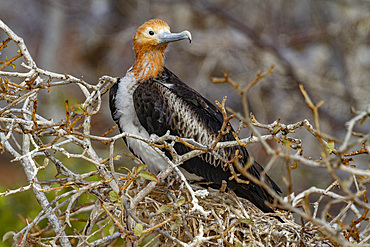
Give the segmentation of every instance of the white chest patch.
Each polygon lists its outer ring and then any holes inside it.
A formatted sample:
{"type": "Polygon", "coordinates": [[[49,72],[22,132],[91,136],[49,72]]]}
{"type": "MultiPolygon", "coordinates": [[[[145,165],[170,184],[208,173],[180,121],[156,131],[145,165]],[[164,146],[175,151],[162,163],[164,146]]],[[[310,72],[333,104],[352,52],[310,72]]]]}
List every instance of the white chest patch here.
{"type": "MultiPolygon", "coordinates": [[[[121,78],[118,87],[115,99],[115,108],[116,106],[115,118],[119,120],[119,125],[122,131],[149,139],[149,133],[145,129],[140,123],[135,110],[133,100],[133,94],[138,85],[133,74],[128,72],[125,77],[121,78]]],[[[159,154],[148,144],[133,138],[126,138],[127,145],[131,148],[136,155],[146,164],[151,172],[156,174],[163,170],[167,168],[167,164],[159,154]]]]}

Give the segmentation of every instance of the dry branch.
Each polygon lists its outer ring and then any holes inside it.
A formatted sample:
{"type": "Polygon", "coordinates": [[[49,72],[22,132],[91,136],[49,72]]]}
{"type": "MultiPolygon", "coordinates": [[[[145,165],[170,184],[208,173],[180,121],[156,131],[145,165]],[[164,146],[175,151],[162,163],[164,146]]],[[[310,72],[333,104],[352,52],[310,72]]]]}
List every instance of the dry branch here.
{"type": "MultiPolygon", "coordinates": [[[[219,106],[224,115],[224,123],[216,141],[208,146],[193,140],[170,135],[153,136],[149,139],[127,133],[112,135],[113,127],[100,135],[91,135],[91,122],[102,107],[102,97],[117,80],[104,75],[95,86],[71,75],[61,74],[38,68],[29,53],[23,40],[0,21],[0,28],[10,37],[2,43],[1,49],[8,49],[9,42],[14,42],[21,52],[3,65],[9,65],[16,60],[24,59],[22,66],[27,72],[1,71],[7,66],[0,67],[0,100],[7,103],[0,110],[0,151],[7,152],[14,157],[12,161],[23,168],[27,176],[26,185],[0,193],[1,200],[24,191],[32,190],[42,208],[37,216],[13,236],[14,246],[40,246],[96,246],[107,245],[113,242],[120,243],[166,246],[281,246],[286,245],[315,246],[319,245],[338,246],[369,245],[369,206],[366,196],[366,186],[369,182],[370,172],[359,167],[350,158],[360,155],[368,155],[370,134],[353,132],[354,127],[369,117],[370,107],[365,111],[358,111],[347,123],[348,130],[343,142],[320,132],[317,110],[320,104],[314,105],[302,88],[303,93],[315,117],[315,127],[307,119],[289,125],[277,120],[269,124],[259,123],[254,117],[250,118],[246,97],[249,89],[273,70],[257,75],[255,80],[242,90],[225,72],[225,78],[213,80],[229,82],[241,95],[244,108],[244,117],[231,109],[232,115],[227,114],[226,97],[219,106]],[[320,168],[327,169],[332,176],[332,185],[327,188],[310,187],[303,191],[290,194],[283,199],[263,183],[265,173],[258,179],[249,175],[243,167],[234,170],[233,179],[237,179],[239,174],[262,186],[274,196],[277,206],[289,211],[279,211],[275,214],[284,219],[284,224],[262,213],[248,201],[237,197],[231,192],[208,190],[189,183],[179,169],[179,165],[191,158],[208,152],[220,159],[217,150],[238,145],[260,142],[270,157],[265,169],[270,172],[279,160],[284,160],[289,173],[295,173],[294,167],[303,165],[313,169],[320,168]],[[141,178],[145,171],[144,164],[123,173],[115,169],[114,163],[122,165],[115,144],[123,138],[133,138],[150,144],[168,164],[168,168],[156,176],[157,181],[148,181],[141,178]],[[85,98],[73,111],[66,102],[65,119],[57,123],[41,112],[43,105],[38,99],[39,92],[69,84],[78,86],[85,98]],[[304,157],[303,139],[291,136],[298,128],[307,131],[322,145],[322,152],[315,157],[304,157]],[[247,138],[240,138],[235,134],[235,141],[221,142],[221,138],[229,129],[229,120],[234,116],[242,121],[239,129],[247,125],[254,134],[247,138]],[[55,177],[41,182],[38,178],[48,166],[55,166],[58,173],[55,177]],[[179,141],[192,150],[179,156],[172,146],[179,141]],[[73,171],[72,161],[85,164],[91,171],[78,173],[73,171]],[[346,205],[335,215],[327,216],[330,207],[338,202],[346,205]],[[310,195],[319,194],[321,198],[311,206],[310,195]],[[163,151],[165,147],[172,155],[172,159],[167,158],[163,151]],[[336,175],[336,171],[344,172],[348,177],[341,178],[336,175]],[[42,228],[40,222],[46,218],[49,226],[42,228]],[[107,144],[105,150],[100,150],[97,146],[102,143],[107,144]],[[77,227],[76,222],[83,222],[84,227],[77,227]],[[47,199],[46,194],[54,195],[52,200],[47,199]],[[295,223],[294,218],[302,220],[302,224],[295,223]],[[323,205],[323,198],[330,202],[323,205]],[[268,134],[260,134],[264,129],[268,134]],[[357,190],[350,189],[353,184],[357,190]],[[89,199],[82,199],[86,194],[89,199]],[[339,185],[338,190],[332,190],[339,185]]],[[[287,179],[288,187],[295,191],[291,180],[287,179]]]]}

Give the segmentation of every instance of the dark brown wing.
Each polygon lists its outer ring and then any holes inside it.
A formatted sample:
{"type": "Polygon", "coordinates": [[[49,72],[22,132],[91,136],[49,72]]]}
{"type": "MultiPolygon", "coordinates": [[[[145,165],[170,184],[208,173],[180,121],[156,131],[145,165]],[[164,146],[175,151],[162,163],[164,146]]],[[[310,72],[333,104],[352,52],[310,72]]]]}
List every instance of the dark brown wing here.
{"type": "MultiPolygon", "coordinates": [[[[140,122],[149,133],[162,136],[170,129],[170,134],[186,138],[192,138],[199,142],[207,145],[212,143],[221,128],[223,121],[223,116],[219,109],[210,102],[184,83],[171,72],[166,67],[161,76],[150,81],[144,82],[139,85],[135,91],[133,96],[135,109],[140,122]]],[[[202,177],[207,181],[214,182],[216,186],[222,185],[222,180],[227,181],[228,187],[234,190],[236,194],[249,200],[266,213],[274,211],[266,205],[265,201],[272,202],[273,198],[261,187],[251,182],[247,184],[238,183],[234,180],[229,180],[231,175],[229,169],[223,165],[225,162],[208,153],[188,160],[181,166],[188,171],[202,177]]],[[[242,157],[239,161],[244,165],[248,159],[248,152],[243,146],[237,146],[220,150],[219,155],[223,156],[226,160],[231,160],[237,149],[242,157]]],[[[260,179],[260,172],[264,170],[258,163],[254,163],[247,171],[258,179],[260,179]]],[[[175,148],[179,154],[183,154],[189,151],[189,148],[180,143],[176,143],[175,148]]],[[[266,183],[278,193],[282,193],[279,187],[266,175],[266,183]]],[[[230,133],[223,136],[221,141],[230,141],[235,140],[231,133],[235,130],[231,129],[230,133]]],[[[244,176],[240,178],[247,180],[244,176]]]]}

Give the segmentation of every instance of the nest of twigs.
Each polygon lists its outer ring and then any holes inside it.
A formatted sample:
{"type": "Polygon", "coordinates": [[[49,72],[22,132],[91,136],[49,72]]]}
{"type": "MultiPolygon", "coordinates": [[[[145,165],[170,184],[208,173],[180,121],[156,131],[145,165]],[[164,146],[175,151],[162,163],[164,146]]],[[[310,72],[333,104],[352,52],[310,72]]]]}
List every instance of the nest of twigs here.
{"type": "MultiPolygon", "coordinates": [[[[302,226],[295,223],[293,217],[289,212],[277,210],[276,214],[265,214],[246,199],[237,197],[232,191],[223,191],[202,187],[197,184],[190,185],[199,200],[199,205],[204,211],[196,210],[192,202],[192,197],[185,185],[179,182],[175,176],[158,185],[143,199],[131,213],[135,214],[140,221],[131,221],[130,214],[124,209],[121,216],[122,224],[129,231],[121,236],[125,242],[145,246],[178,246],[184,244],[191,246],[288,246],[314,246],[325,241],[320,237],[320,233],[316,228],[309,224],[302,226]],[[272,216],[279,216],[285,221],[283,223],[272,216]],[[145,227],[146,224],[153,227],[145,227]],[[135,235],[128,233],[133,231],[135,235]]],[[[137,179],[126,187],[124,197],[133,198],[146,186],[147,182],[137,179]]],[[[118,201],[114,203],[119,212],[122,206],[118,201]]]]}

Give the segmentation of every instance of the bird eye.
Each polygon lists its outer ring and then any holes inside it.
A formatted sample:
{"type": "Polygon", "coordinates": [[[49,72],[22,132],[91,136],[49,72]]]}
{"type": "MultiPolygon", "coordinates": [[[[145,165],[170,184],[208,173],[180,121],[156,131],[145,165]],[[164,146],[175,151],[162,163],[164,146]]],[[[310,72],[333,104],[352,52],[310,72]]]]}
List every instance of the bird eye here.
{"type": "Polygon", "coordinates": [[[150,30],[149,33],[149,35],[152,35],[150,36],[154,35],[154,31],[150,30]]]}

